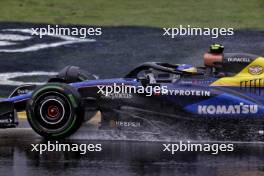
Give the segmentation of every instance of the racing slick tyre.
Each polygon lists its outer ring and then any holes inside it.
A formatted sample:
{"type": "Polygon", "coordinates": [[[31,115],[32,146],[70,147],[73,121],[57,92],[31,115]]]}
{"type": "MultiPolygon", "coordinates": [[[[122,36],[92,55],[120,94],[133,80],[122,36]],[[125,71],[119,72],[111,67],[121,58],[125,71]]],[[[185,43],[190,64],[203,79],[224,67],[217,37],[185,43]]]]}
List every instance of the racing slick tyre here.
{"type": "Polygon", "coordinates": [[[49,83],[35,90],[32,94],[32,98],[28,101],[27,108],[27,113],[28,121],[33,130],[40,135],[47,139],[59,139],[64,138],[69,136],[75,132],[79,129],[83,121],[84,117],[84,110],[81,98],[77,90],[66,84],[62,83],[49,83]]]}

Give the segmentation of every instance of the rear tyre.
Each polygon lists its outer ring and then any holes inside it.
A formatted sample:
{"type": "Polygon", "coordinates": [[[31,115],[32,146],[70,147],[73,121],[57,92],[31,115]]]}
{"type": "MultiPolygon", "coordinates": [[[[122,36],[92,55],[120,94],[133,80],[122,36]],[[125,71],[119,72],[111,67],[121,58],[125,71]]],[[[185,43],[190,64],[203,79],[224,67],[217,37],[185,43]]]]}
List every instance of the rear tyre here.
{"type": "Polygon", "coordinates": [[[77,90],[73,88],[66,84],[60,83],[49,83],[37,89],[33,92],[32,97],[27,106],[27,115],[29,123],[33,130],[43,137],[47,139],[59,139],[64,138],[69,136],[75,132],[79,129],[83,121],[84,117],[84,111],[82,103],[81,98],[77,90]]]}

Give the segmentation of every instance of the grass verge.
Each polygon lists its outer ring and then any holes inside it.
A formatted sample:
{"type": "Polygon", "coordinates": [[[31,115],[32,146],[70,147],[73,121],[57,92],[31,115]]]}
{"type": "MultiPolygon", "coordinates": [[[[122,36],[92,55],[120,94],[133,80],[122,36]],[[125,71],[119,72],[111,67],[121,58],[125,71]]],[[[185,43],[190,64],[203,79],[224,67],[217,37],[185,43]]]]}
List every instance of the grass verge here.
{"type": "Polygon", "coordinates": [[[107,0],[57,0],[59,1],[49,0],[42,1],[36,0],[1,0],[0,5],[0,9],[1,13],[0,17],[0,21],[29,22],[59,24],[82,24],[110,26],[129,25],[163,27],[170,27],[190,24],[191,26],[202,27],[224,27],[245,28],[264,29],[264,25],[263,21],[264,17],[264,0],[223,0],[219,1],[205,0],[196,1],[198,0],[168,0],[164,1],[158,0],[115,0],[111,1],[107,0]]]}

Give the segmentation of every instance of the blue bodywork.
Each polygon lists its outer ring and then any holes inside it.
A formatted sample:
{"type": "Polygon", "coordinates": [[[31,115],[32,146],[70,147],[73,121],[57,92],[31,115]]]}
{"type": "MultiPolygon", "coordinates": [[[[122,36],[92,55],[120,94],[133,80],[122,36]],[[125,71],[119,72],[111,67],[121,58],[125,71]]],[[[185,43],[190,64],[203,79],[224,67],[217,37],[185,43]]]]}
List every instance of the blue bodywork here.
{"type": "MultiPolygon", "coordinates": [[[[117,84],[121,84],[137,86],[140,84],[137,80],[138,79],[128,79],[119,78],[115,79],[109,79],[93,80],[89,80],[81,82],[73,83],[69,84],[69,85],[78,89],[78,88],[87,87],[95,86],[100,85],[111,85],[115,83],[117,84]]],[[[15,102],[27,100],[31,98],[32,92],[26,94],[22,94],[17,96],[1,99],[1,101],[7,101],[15,103],[15,102]]]]}
{"type": "MultiPolygon", "coordinates": [[[[262,118],[264,113],[263,98],[256,94],[245,91],[241,91],[239,88],[217,87],[209,86],[216,79],[208,78],[208,80],[202,79],[181,79],[176,82],[172,83],[164,83],[159,86],[166,86],[170,90],[179,91],[172,95],[161,95],[162,100],[170,102],[172,106],[179,106],[187,113],[195,115],[197,117],[209,117],[252,118],[262,118]],[[204,92],[209,92],[209,95],[186,95],[187,90],[194,91],[199,93],[204,92]],[[182,92],[186,94],[181,95],[182,92]]],[[[140,86],[142,84],[137,79],[127,78],[118,78],[116,79],[110,79],[92,80],[74,83],[69,84],[69,85],[78,89],[80,88],[91,87],[101,85],[107,85],[120,84],[136,86],[140,86]]],[[[29,93],[20,95],[4,99],[1,101],[7,101],[15,103],[21,101],[25,101],[31,98],[31,92],[29,93]]]]}

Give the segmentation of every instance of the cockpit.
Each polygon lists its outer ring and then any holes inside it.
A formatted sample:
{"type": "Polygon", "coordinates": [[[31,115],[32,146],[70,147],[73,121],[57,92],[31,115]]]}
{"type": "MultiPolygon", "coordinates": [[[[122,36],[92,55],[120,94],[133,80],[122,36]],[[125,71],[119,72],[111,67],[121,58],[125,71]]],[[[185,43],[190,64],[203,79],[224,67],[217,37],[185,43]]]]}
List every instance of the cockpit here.
{"type": "Polygon", "coordinates": [[[191,65],[187,64],[174,64],[158,62],[147,62],[140,65],[127,74],[125,78],[137,78],[143,81],[146,79],[151,83],[170,82],[174,82],[183,77],[190,77],[200,79],[207,77],[215,77],[217,78],[233,76],[240,72],[244,68],[255,59],[259,56],[250,54],[238,53],[224,53],[224,46],[219,44],[214,44],[210,46],[210,50],[204,54],[203,61],[204,59],[204,66],[200,67],[195,67],[191,65]]]}

